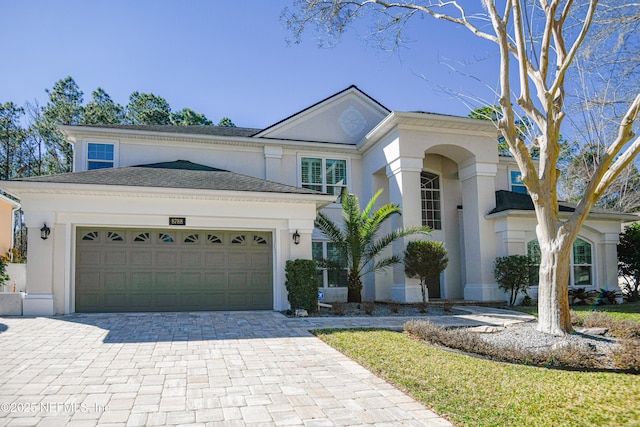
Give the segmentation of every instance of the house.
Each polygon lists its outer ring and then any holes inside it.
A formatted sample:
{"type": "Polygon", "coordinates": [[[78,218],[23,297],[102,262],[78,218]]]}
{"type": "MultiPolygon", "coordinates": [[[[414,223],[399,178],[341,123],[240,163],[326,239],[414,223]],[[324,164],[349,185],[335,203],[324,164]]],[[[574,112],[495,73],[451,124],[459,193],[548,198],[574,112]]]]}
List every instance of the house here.
{"type": "MultiPolygon", "coordinates": [[[[391,111],[353,85],[265,129],[118,125],[106,126],[61,126],[74,151],[73,173],[2,182],[1,187],[21,200],[28,229],[27,297],[24,302],[24,313],[42,315],[78,312],[287,309],[284,266],[288,259],[337,256],[331,244],[313,226],[318,209],[337,219],[342,215],[337,199],[346,188],[366,202],[380,187],[385,190],[379,202],[400,204],[403,213],[389,227],[425,224],[434,229],[428,238],[444,241],[449,252],[450,263],[439,279],[430,284],[429,297],[483,301],[505,299],[492,274],[495,256],[536,252],[535,216],[526,202],[526,191],[519,180],[519,171],[513,159],[499,156],[494,125],[485,121],[421,112],[391,111]]],[[[571,284],[589,287],[615,286],[617,276],[616,244],[622,220],[631,220],[629,215],[593,211],[573,250],[571,284]]],[[[365,278],[363,297],[369,300],[419,301],[422,297],[416,280],[406,278],[401,264],[394,268],[365,278]]],[[[320,271],[326,301],[346,300],[345,276],[338,271],[320,271]]],[[[392,249],[401,253],[406,243],[398,240],[392,249]]]]}
{"type": "Polygon", "coordinates": [[[0,256],[7,256],[8,252],[13,247],[13,243],[14,212],[20,208],[20,204],[13,200],[1,194],[0,195],[0,256]]]}

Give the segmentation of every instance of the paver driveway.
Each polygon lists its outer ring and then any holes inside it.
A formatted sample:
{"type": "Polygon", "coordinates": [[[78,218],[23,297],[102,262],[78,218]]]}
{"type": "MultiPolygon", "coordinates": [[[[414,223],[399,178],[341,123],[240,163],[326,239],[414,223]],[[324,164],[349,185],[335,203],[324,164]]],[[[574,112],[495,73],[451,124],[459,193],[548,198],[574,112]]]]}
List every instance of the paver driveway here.
{"type": "Polygon", "coordinates": [[[450,424],[412,399],[311,335],[307,330],[314,322],[286,318],[276,312],[203,312],[199,313],[169,313],[73,315],[47,318],[0,318],[0,425],[128,425],[222,425],[226,426],[281,425],[331,426],[336,425],[414,425],[441,426],[450,424]]]}

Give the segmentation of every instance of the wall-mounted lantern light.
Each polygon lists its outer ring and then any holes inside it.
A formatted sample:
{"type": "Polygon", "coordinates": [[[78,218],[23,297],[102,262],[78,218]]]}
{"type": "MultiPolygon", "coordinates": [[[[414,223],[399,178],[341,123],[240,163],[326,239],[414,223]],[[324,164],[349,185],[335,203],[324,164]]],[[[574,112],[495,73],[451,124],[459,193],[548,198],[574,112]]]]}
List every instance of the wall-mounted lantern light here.
{"type": "Polygon", "coordinates": [[[44,240],[46,240],[50,234],[51,231],[49,227],[45,223],[43,227],[40,229],[41,233],[41,238],[44,240]]]}
{"type": "Polygon", "coordinates": [[[298,230],[296,230],[294,234],[292,236],[294,244],[298,245],[300,242],[300,233],[299,235],[298,230]]]}

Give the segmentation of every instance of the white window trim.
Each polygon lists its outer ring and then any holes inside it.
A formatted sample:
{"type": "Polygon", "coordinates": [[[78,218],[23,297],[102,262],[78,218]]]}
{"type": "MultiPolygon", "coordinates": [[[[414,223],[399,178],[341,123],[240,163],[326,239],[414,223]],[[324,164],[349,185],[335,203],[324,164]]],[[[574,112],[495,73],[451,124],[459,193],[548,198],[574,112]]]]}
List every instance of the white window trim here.
{"type": "MultiPolygon", "coordinates": [[[[444,190],[443,189],[443,174],[437,171],[430,169],[423,168],[421,172],[430,173],[438,176],[439,180],[440,206],[440,217],[441,229],[433,229],[434,232],[444,232],[446,225],[446,217],[444,214],[445,199],[446,199],[444,190]]],[[[420,193],[420,218],[422,221],[422,191],[421,180],[419,189],[420,193]]],[[[422,177],[420,174],[420,181],[422,177]]]]}
{"type": "Polygon", "coordinates": [[[89,162],[102,162],[106,163],[109,161],[97,160],[89,160],[88,155],[88,148],[89,144],[100,144],[113,145],[114,149],[114,153],[113,168],[119,167],[119,141],[109,140],[90,139],[84,141],[84,170],[87,171],[89,170],[89,162]]]}
{"type": "MultiPolygon", "coordinates": [[[[297,186],[302,188],[302,158],[316,158],[322,160],[323,170],[323,176],[322,191],[326,192],[327,188],[326,179],[326,159],[335,160],[344,160],[346,163],[346,178],[347,184],[343,187],[348,191],[352,182],[351,169],[351,159],[348,157],[338,156],[334,156],[322,153],[323,154],[313,153],[297,153],[296,171],[297,177],[297,186]]],[[[330,206],[339,205],[337,198],[330,206]]]]}
{"type": "MultiPolygon", "coordinates": [[[[322,286],[319,286],[318,289],[324,289],[322,290],[333,289],[347,289],[347,286],[337,287],[328,287],[328,269],[326,268],[318,267],[318,269],[322,271],[322,286]]],[[[321,243],[322,247],[322,255],[323,259],[327,259],[327,244],[332,243],[329,239],[313,239],[311,243],[321,243]]],[[[348,273],[348,269],[345,268],[345,272],[348,273]]]]}
{"type": "Polygon", "coordinates": [[[574,253],[574,248],[575,240],[572,245],[570,257],[570,286],[575,287],[581,287],[597,289],[599,287],[595,285],[597,283],[596,274],[596,270],[594,260],[596,260],[596,245],[590,240],[586,238],[581,236],[576,236],[576,241],[578,238],[584,241],[590,245],[591,255],[591,264],[579,264],[575,264],[574,253]],[[588,286],[575,284],[575,267],[589,265],[591,268],[591,279],[592,283],[588,286]]]}
{"type": "MultiPolygon", "coordinates": [[[[584,264],[574,264],[573,243],[570,251],[569,278],[569,288],[581,288],[583,287],[588,290],[598,289],[597,282],[598,284],[597,253],[597,245],[591,240],[579,234],[576,239],[580,238],[581,239],[589,244],[591,248],[591,265],[591,274],[592,282],[589,286],[583,285],[576,285],[575,283],[574,266],[586,265],[584,264]]],[[[528,245],[532,240],[537,240],[536,235],[531,239],[527,239],[525,246],[525,254],[528,254],[528,245]]]]}

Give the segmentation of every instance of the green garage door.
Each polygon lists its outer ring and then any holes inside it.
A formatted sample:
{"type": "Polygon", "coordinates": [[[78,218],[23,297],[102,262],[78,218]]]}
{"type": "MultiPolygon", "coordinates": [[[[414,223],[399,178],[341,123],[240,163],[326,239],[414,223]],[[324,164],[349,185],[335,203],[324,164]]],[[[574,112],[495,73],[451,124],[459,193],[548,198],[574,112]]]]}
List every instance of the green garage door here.
{"type": "Polygon", "coordinates": [[[77,228],[76,245],[75,312],[195,311],[210,310],[256,310],[273,309],[272,251],[271,233],[244,231],[214,231],[133,229],[77,228]]]}

